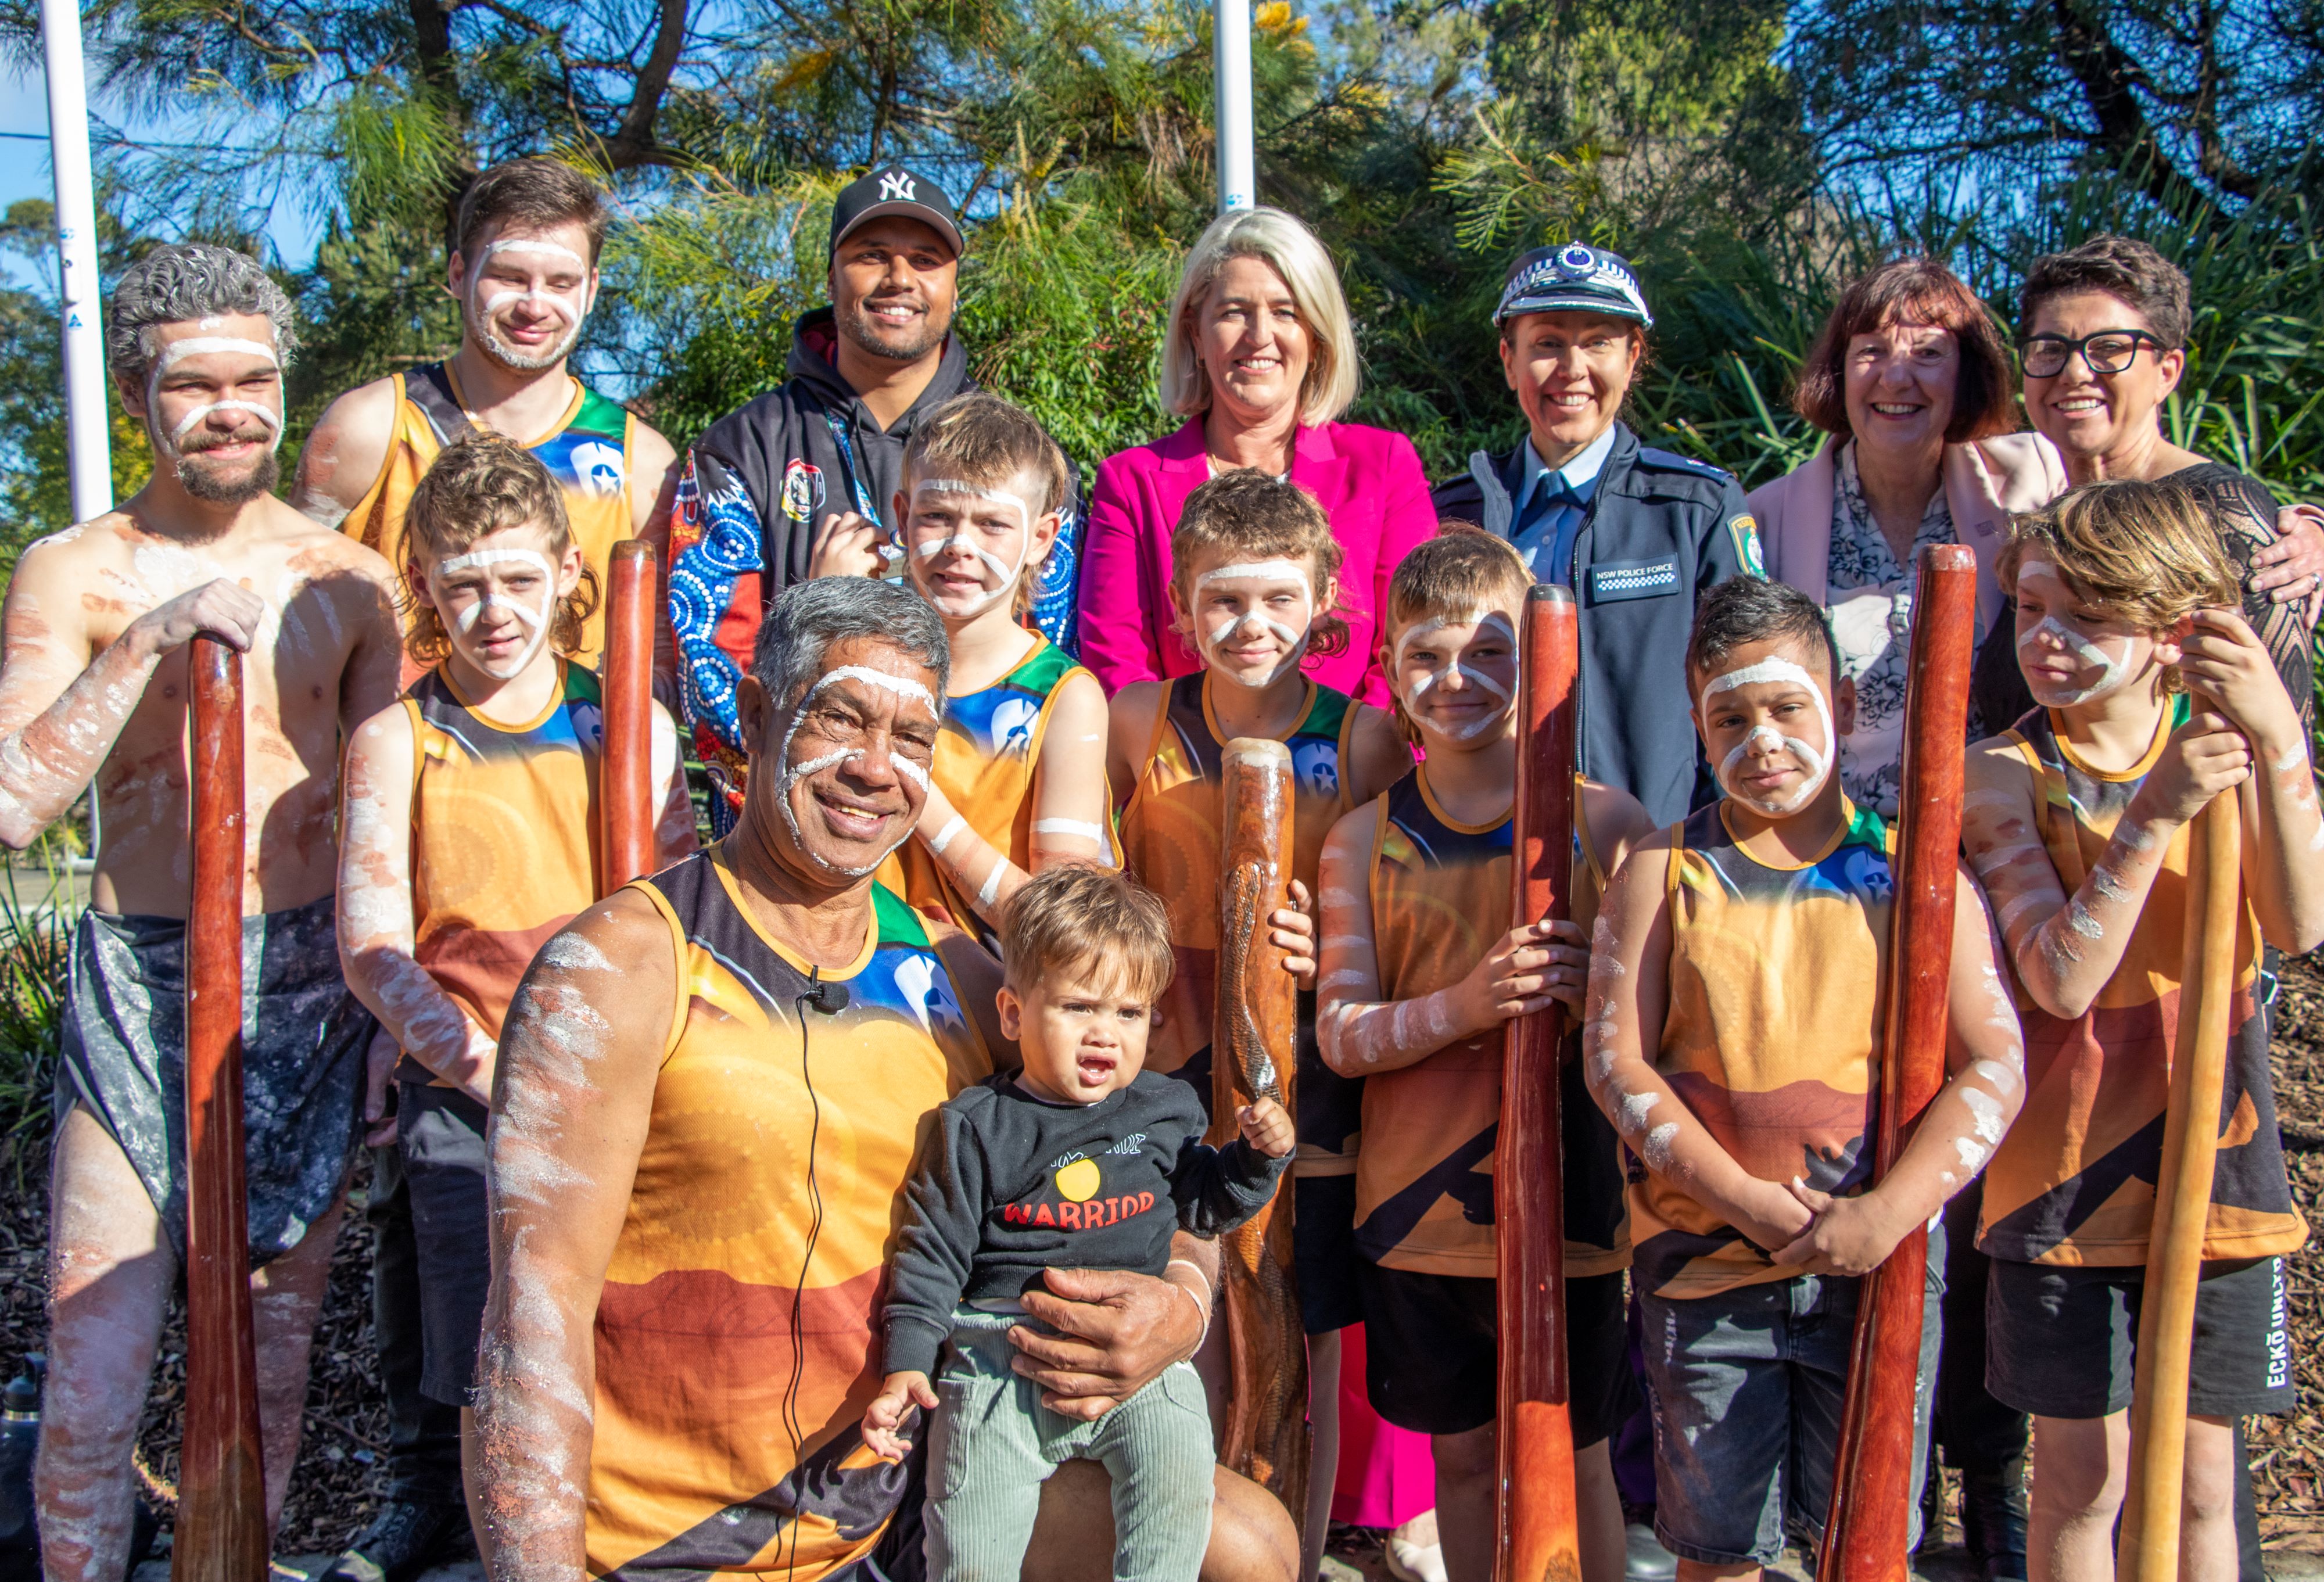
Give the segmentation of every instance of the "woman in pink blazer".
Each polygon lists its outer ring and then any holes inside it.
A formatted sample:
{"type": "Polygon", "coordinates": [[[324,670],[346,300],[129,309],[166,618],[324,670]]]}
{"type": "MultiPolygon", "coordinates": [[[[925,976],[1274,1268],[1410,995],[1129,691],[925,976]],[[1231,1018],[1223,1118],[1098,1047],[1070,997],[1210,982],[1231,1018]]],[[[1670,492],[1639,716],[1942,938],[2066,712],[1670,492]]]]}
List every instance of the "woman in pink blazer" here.
{"type": "Polygon", "coordinates": [[[1374,655],[1376,620],[1395,567],[1409,547],[1433,535],[1436,520],[1417,453],[1404,435],[1334,420],[1355,399],[1359,370],[1347,308],[1329,254],[1300,221],[1275,208],[1233,210],[1213,224],[1189,255],[1171,310],[1159,382],[1165,407],[1189,418],[1174,435],[1109,457],[1099,468],[1084,543],[1079,600],[1079,658],[1111,693],[1131,682],[1175,677],[1201,668],[1197,653],[1172,627],[1169,539],[1188,494],[1217,473],[1251,466],[1304,487],[1324,509],[1344,553],[1337,610],[1351,629],[1345,650],[1306,666],[1313,679],[1382,707],[1388,700],[1374,655]]]}

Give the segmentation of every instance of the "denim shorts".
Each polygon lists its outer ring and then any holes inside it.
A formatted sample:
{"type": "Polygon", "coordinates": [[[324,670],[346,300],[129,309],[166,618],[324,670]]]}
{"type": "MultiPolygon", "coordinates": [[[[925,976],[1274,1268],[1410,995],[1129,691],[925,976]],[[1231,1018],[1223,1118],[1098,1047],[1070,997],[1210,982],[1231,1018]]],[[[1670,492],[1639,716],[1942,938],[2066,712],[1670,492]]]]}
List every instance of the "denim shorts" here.
{"type": "MultiPolygon", "coordinates": [[[[1665,1548],[1681,1558],[1712,1565],[1775,1564],[1792,1536],[1820,1543],[1829,1507],[1861,1279],[1807,1274],[1686,1301],[1640,1292],[1645,1370],[1654,1423],[1657,1504],[1655,1531],[1665,1548]]],[[[1943,1237],[1932,1236],[1914,1426],[1912,1539],[1918,1541],[1920,1491],[1926,1461],[1931,1400],[1939,1347],[1943,1237]]]]}

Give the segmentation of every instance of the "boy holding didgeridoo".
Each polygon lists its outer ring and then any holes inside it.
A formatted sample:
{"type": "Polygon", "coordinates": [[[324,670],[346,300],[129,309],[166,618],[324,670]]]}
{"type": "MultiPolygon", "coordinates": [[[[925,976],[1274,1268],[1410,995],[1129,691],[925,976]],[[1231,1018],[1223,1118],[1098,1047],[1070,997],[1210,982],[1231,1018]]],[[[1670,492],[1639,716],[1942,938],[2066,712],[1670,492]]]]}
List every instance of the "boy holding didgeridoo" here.
{"type": "Polygon", "coordinates": [[[2028,1568],[2035,1580],[2111,1577],[2114,1526],[2132,1456],[2127,1416],[2190,918],[2190,823],[2216,795],[2240,799],[2243,892],[2216,1164],[2195,1308],[2181,1529],[2184,1576],[2222,1579],[2236,1575],[2234,1421],[2292,1406],[2282,1258],[2305,1242],[2307,1227],[2291,1199],[2276,1127],[2260,997],[2259,944],[2305,952],[2324,939],[2324,836],[2303,729],[2272,659],[2236,609],[2237,581],[2197,499],[2175,484],[2121,481],[2086,485],[2017,521],[1997,570],[2015,600],[2017,660],[2037,705],[2006,733],[1973,746],[1968,760],[1963,843],[1996,907],[2026,1019],[2027,1084],[2024,1112],[1987,1171],[1978,1245],[1992,1259],[1987,1305],[1987,1383],[1995,1397],[2035,1420],[2028,1568]]]}
{"type": "MultiPolygon", "coordinates": [[[[1742,577],[1705,595],[1685,656],[1696,723],[1724,796],[1637,847],[1609,888],[1593,936],[1583,1065],[1592,1095],[1646,1167],[1630,1189],[1632,1274],[1643,1317],[1646,1380],[1655,1416],[1658,1538],[1678,1557],[1680,1582],[1755,1576],[1781,1554],[1790,1531],[1819,1539],[1827,1513],[1861,1279],[1982,1167],[2011,1123],[2022,1094],[2022,1043],[1980,894],[1960,874],[1950,964],[1949,1081],[1929,1106],[1893,1170],[1868,1187],[1890,943],[1889,834],[1877,816],[1849,803],[1835,773],[1834,743],[1851,723],[1854,702],[1820,607],[1789,586],[1742,577]]],[[[1920,1483],[1938,1328],[1924,1318],[1914,1486],[1920,1483]]]]}

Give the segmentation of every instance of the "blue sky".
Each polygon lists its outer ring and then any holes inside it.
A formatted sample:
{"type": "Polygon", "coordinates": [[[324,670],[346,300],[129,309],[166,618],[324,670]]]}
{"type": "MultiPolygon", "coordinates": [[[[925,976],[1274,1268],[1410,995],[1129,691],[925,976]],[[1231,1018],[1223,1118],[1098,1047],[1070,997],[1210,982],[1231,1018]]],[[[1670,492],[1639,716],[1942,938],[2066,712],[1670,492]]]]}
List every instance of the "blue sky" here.
{"type": "MultiPolygon", "coordinates": [[[[45,81],[37,68],[25,72],[0,61],[0,209],[27,197],[53,198],[53,181],[46,145],[49,130],[45,81]]],[[[320,228],[294,204],[278,204],[267,228],[285,264],[297,269],[311,262],[320,228]]],[[[0,261],[0,281],[21,286],[53,280],[52,272],[37,272],[30,261],[11,255],[0,261]]],[[[101,102],[91,105],[97,115],[105,116],[107,109],[101,102]]],[[[146,129],[133,123],[124,128],[134,135],[146,129]]]]}

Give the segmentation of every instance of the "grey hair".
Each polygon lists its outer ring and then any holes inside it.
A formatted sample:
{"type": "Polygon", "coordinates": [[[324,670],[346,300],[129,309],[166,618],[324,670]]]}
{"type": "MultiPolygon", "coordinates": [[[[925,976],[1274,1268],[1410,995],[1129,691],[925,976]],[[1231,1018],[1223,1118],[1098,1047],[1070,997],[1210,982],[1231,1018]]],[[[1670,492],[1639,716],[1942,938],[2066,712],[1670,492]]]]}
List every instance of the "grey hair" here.
{"type": "Polygon", "coordinates": [[[752,673],[778,714],[791,712],[823,670],[825,656],[832,644],[851,638],[875,638],[895,646],[935,672],[935,697],[943,699],[949,680],[949,639],[940,619],[918,594],[893,584],[865,576],[827,576],[793,584],[781,592],[767,608],[753,652],[752,673]]]}
{"type": "Polygon", "coordinates": [[[189,322],[223,315],[263,315],[271,321],[278,362],[287,364],[299,342],[292,301],[254,258],[231,249],[207,244],[182,244],[160,246],[124,272],[114,289],[106,319],[106,353],[115,378],[143,385],[157,354],[150,332],[160,325],[189,322]]]}

